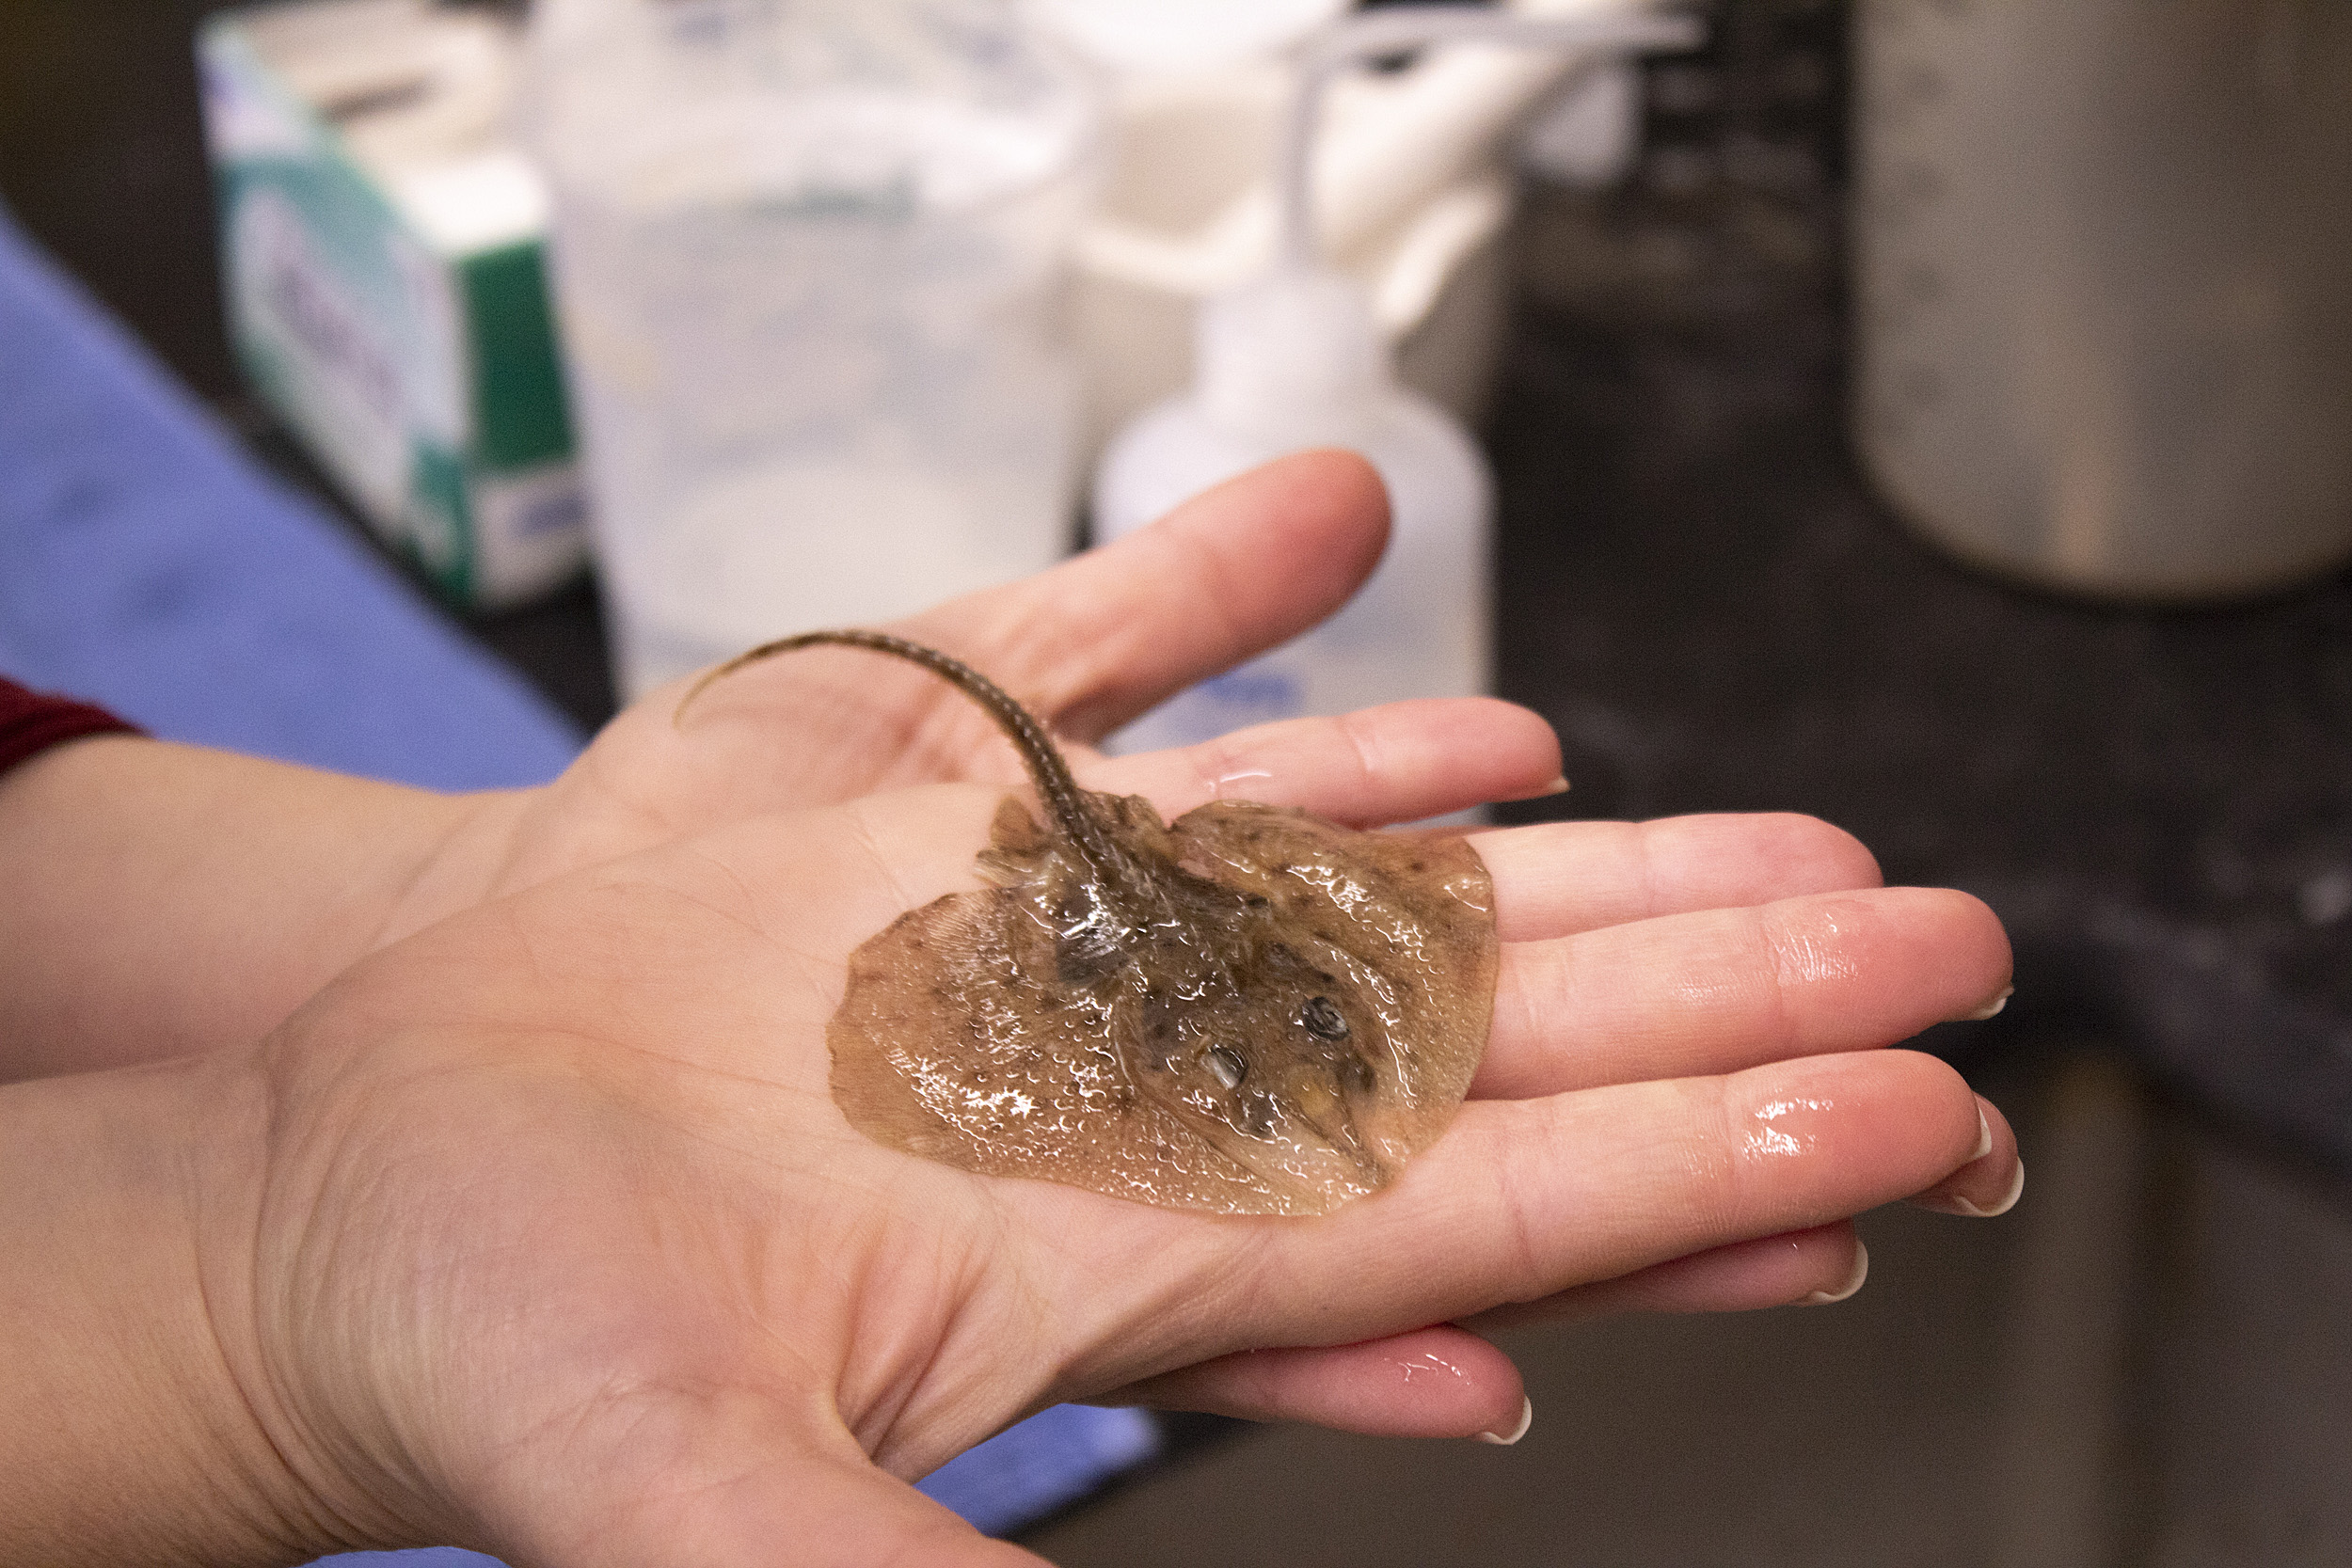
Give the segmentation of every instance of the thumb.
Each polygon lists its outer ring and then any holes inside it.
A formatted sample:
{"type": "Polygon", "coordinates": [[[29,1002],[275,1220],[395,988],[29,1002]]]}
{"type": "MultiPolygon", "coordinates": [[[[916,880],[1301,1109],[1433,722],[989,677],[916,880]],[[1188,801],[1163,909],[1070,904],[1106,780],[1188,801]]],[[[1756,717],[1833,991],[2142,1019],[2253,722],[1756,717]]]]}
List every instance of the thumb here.
{"type": "Polygon", "coordinates": [[[1354,452],[1327,450],[1291,454],[1223,483],[1184,502],[1156,523],[1019,583],[953,600],[903,626],[912,636],[957,650],[1026,700],[1061,732],[1083,741],[1097,740],[1173,693],[1287,641],[1338,610],[1374,571],[1387,544],[1390,506],[1384,483],[1371,465],[1354,452]]]}

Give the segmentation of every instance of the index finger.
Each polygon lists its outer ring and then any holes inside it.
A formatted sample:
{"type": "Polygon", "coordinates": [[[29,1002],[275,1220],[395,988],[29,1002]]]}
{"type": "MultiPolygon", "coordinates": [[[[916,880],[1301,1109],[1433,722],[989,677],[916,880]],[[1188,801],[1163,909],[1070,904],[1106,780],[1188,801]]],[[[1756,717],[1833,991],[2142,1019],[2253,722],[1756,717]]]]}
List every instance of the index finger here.
{"type": "Polygon", "coordinates": [[[897,628],[923,641],[957,650],[1061,732],[1080,741],[1098,740],[1179,690],[1282,642],[1338,610],[1376,566],[1387,539],[1388,501],[1384,485],[1370,465],[1353,452],[1317,450],[1281,458],[1201,493],[1146,529],[1020,582],[966,595],[910,619],[897,628]]]}

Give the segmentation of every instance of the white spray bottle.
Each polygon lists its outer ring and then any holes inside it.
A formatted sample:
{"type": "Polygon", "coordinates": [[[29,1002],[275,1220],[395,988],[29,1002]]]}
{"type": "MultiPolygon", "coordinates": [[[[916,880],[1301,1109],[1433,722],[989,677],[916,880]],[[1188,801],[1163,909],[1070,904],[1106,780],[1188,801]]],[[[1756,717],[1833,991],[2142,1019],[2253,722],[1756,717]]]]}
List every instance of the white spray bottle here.
{"type": "Polygon", "coordinates": [[[1120,733],[1113,749],[1131,752],[1196,743],[1247,725],[1406,699],[1481,694],[1490,684],[1492,479],[1475,442],[1448,412],[1399,384],[1369,305],[1352,279],[1315,261],[1308,185],[1309,152],[1323,85],[1343,65],[1453,40],[1609,50],[1687,45],[1694,36],[1684,19],[1624,14],[1556,20],[1432,7],[1384,8],[1336,25],[1307,51],[1280,157],[1280,258],[1268,277],[1202,302],[1196,320],[1194,387],[1136,418],[1111,441],[1097,472],[1091,505],[1096,541],[1104,544],[1147,524],[1202,489],[1284,453],[1325,445],[1357,450],[1377,468],[1391,495],[1392,533],[1382,563],[1352,602],[1320,626],[1253,661],[1182,693],[1120,733]]]}

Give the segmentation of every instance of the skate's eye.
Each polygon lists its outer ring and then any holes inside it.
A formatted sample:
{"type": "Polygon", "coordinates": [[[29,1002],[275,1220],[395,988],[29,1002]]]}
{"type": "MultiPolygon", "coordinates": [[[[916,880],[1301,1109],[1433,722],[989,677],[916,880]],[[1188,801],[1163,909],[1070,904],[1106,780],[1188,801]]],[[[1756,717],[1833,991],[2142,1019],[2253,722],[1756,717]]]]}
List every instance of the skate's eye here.
{"type": "Polygon", "coordinates": [[[1228,1047],[1217,1046],[1210,1049],[1205,1054],[1206,1063],[1210,1071],[1223,1087],[1230,1089],[1239,1086],[1247,1075],[1247,1063],[1240,1053],[1228,1047]]]}
{"type": "Polygon", "coordinates": [[[1350,1034],[1349,1025],[1336,1006],[1327,996],[1315,996],[1303,1005],[1298,1022],[1314,1036],[1327,1040],[1345,1039],[1350,1034]]]}

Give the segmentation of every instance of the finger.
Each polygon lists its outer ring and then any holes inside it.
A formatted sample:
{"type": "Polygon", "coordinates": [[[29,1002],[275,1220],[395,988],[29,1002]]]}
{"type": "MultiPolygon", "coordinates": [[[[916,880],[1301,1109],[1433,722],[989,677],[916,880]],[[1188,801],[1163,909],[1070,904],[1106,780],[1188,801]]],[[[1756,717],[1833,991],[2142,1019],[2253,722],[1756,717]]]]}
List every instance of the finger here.
{"type": "Polygon", "coordinates": [[[1343,1208],[1250,1257],[1247,1285],[1264,1306],[1260,1342],[1323,1342],[1333,1337],[1366,1338],[1428,1321],[1461,1319],[1739,1242],[1815,1228],[1933,1186],[1964,1163],[1979,1139],[1976,1098],[1950,1067],[1920,1053],[1893,1051],[1805,1058],[1720,1077],[1626,1085],[1534,1101],[1470,1101],[1443,1138],[1418,1157],[1385,1193],[1343,1208]],[[1336,1297],[1327,1282],[1344,1276],[1351,1290],[1336,1297]]]}
{"type": "Polygon", "coordinates": [[[1334,718],[1303,719],[1253,727],[1196,746],[1104,762],[1089,771],[1089,784],[1104,789],[1147,795],[1170,817],[1209,800],[1226,798],[1302,806],[1339,822],[1363,827],[1415,820],[1496,800],[1546,793],[1559,775],[1559,745],[1548,722],[1528,709],[1489,698],[1402,701],[1334,718]]]}
{"type": "Polygon", "coordinates": [[[2021,1198],[2026,1174],[2013,1132],[2000,1110],[1979,1097],[1979,1104],[1983,1122],[1978,1156],[1940,1182],[1909,1200],[1919,1207],[1966,1217],[1990,1217],[2008,1212],[2021,1198]]]}
{"type": "Polygon", "coordinates": [[[1506,1354],[1471,1332],[1438,1324],[1354,1345],[1249,1350],[1174,1370],[1131,1386],[1104,1401],[1216,1414],[1256,1420],[1293,1420],[1371,1435],[1516,1439],[1527,1403],[1518,1370],[1506,1354]]]}
{"type": "Polygon", "coordinates": [[[1484,1334],[1534,1323],[1583,1322],[1633,1313],[1708,1313],[1746,1311],[1795,1305],[1828,1305],[1847,1299],[1860,1290],[1867,1275],[1867,1254],[1851,1223],[1843,1221],[1791,1233],[1730,1243],[1640,1270],[1619,1277],[1574,1287],[1533,1302],[1515,1304],[1467,1320],[1465,1325],[1484,1334]]]}
{"type": "Polygon", "coordinates": [[[1183,689],[1288,640],[1338,610],[1371,573],[1386,546],[1388,507],[1385,486],[1368,463],[1352,451],[1315,451],[1284,457],[1203,492],[1146,529],[1016,584],[965,596],[898,625],[907,635],[956,651],[1027,703],[1057,729],[1080,740],[1097,740],[1183,689]]]}
{"type": "Polygon", "coordinates": [[[1883,881],[1870,852],[1846,832],[1808,816],[1779,814],[1687,816],[1644,822],[1583,821],[1549,823],[1477,834],[1471,842],[1494,878],[1499,934],[1505,942],[1543,940],[1666,914],[1758,905],[1803,895],[1875,888],[1883,881]]]}
{"type": "Polygon", "coordinates": [[[2009,983],[2010,950],[1999,922],[1979,899],[1951,890],[1897,888],[1800,896],[1755,908],[1672,915],[1504,948],[1488,1045],[1470,1092],[1478,1098],[1526,1098],[1597,1085],[1724,1071],[1784,1058],[1870,1049],[1903,1039],[1936,1022],[1969,1016],[2009,983]]]}

